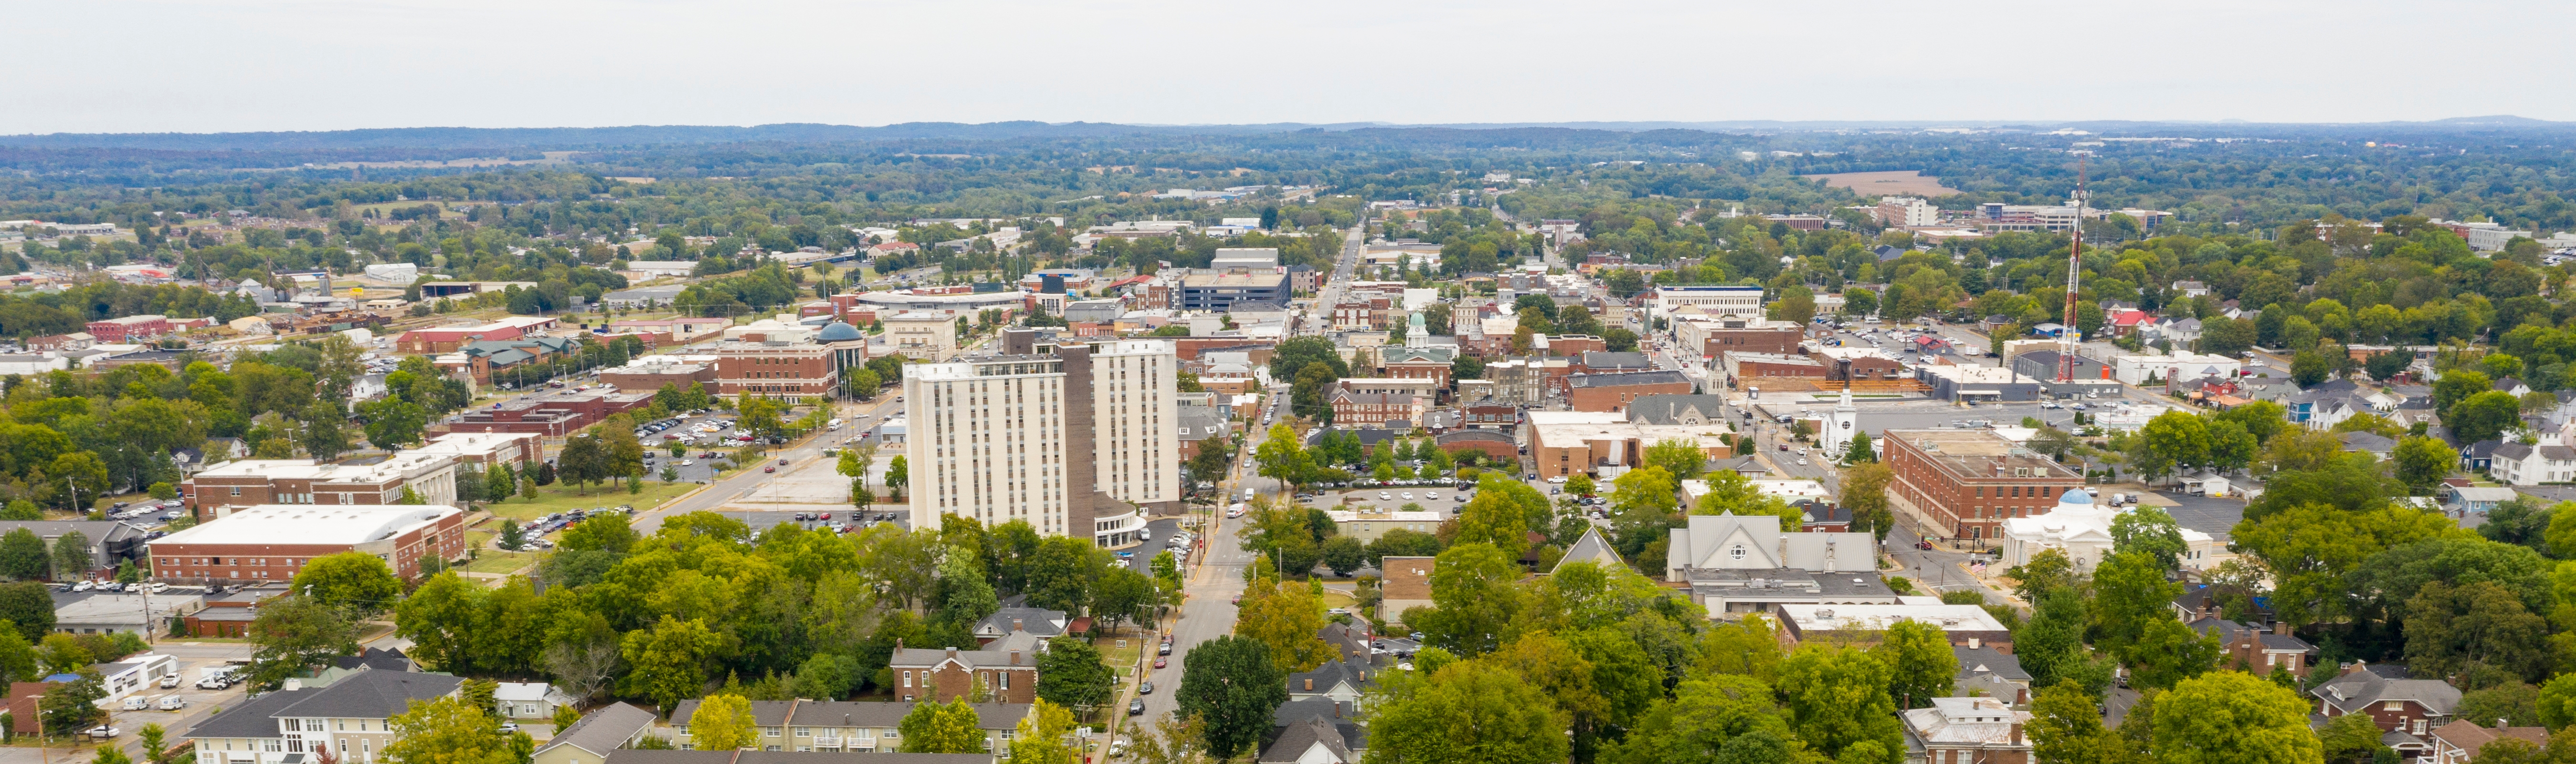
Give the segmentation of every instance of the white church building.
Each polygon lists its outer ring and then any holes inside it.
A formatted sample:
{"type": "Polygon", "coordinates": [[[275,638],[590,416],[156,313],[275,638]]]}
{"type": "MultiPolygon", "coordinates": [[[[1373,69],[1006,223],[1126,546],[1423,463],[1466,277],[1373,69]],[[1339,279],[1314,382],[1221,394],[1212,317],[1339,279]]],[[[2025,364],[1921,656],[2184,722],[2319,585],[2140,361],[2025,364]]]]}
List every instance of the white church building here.
{"type": "MultiPolygon", "coordinates": [[[[2061,549],[2078,570],[2091,571],[2113,551],[2112,522],[2127,510],[2109,508],[2083,490],[2062,491],[2058,504],[2046,513],[2005,519],[1999,551],[2003,566],[2021,566],[2046,549],[2061,549]]],[[[2186,528],[2178,528],[2187,548],[2178,564],[2185,570],[2207,570],[2234,556],[2226,548],[2225,542],[2207,533],[2186,528]]]]}

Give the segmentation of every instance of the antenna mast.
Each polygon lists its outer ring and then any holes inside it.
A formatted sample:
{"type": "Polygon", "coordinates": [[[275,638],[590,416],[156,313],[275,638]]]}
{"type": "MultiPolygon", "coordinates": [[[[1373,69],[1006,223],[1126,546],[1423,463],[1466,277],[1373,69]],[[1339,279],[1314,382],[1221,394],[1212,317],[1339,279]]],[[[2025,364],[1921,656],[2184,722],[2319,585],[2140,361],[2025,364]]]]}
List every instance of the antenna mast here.
{"type": "Polygon", "coordinates": [[[2083,234],[2081,229],[2086,205],[2086,158],[2090,152],[2080,152],[2078,185],[2074,195],[2076,213],[2072,231],[2072,240],[2063,327],[2060,335],[2063,345],[2056,382],[2067,383],[2073,381],[2077,354],[2080,347],[2080,333],[2077,328],[2077,315],[2083,234]]]}

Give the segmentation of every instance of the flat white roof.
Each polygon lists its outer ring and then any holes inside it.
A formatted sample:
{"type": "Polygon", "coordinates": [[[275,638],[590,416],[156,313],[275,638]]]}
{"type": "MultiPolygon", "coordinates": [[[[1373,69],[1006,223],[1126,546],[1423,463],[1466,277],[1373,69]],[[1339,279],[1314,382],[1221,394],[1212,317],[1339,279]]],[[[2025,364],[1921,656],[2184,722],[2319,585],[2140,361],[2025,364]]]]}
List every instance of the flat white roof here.
{"type": "Polygon", "coordinates": [[[398,452],[381,462],[368,465],[322,464],[310,459],[255,460],[238,460],[221,464],[198,473],[198,477],[246,477],[326,480],[336,482],[376,482],[407,477],[444,466],[453,459],[453,455],[424,450],[398,452]]]}
{"type": "Polygon", "coordinates": [[[360,544],[390,538],[413,528],[459,514],[459,510],[442,505],[338,505],[274,504],[253,506],[150,542],[154,544],[360,544]]]}
{"type": "Polygon", "coordinates": [[[1900,621],[1912,620],[1950,631],[2007,631],[2006,627],[1980,606],[1960,604],[1783,604],[1778,607],[1783,618],[1797,624],[1803,632],[1842,629],[1879,632],[1900,621]]]}

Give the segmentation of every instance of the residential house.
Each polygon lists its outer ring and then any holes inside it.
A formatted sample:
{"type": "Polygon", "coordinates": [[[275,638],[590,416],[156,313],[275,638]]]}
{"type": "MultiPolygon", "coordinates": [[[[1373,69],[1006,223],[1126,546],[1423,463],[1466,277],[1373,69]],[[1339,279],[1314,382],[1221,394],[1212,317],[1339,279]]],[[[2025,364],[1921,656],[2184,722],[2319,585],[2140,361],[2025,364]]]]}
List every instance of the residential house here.
{"type": "Polygon", "coordinates": [[[2498,740],[2515,739],[2524,741],[2537,748],[2548,747],[2550,735],[2548,728],[2536,726],[2516,727],[2499,725],[2493,728],[2484,727],[2475,721],[2461,718],[2431,732],[2431,755],[2420,760],[2427,764],[2466,764],[2475,758],[2484,745],[2498,740]]]}
{"type": "Polygon", "coordinates": [[[1954,695],[1960,697],[1991,697],[2015,706],[2026,706],[2032,701],[2031,686],[2033,679],[2021,665],[2017,656],[2000,651],[1994,647],[1981,644],[1977,646],[1954,645],[1953,650],[1958,669],[1954,682],[1954,695]]]}
{"type": "Polygon", "coordinates": [[[2518,495],[2512,488],[2464,486],[2447,486],[2446,504],[2456,507],[2460,511],[2474,513],[2484,513],[2490,511],[2495,505],[2512,500],[2518,495]]]}
{"type": "Polygon", "coordinates": [[[1015,632],[1025,632],[1041,640],[1063,636],[1071,623],[1066,612],[1007,604],[978,622],[972,631],[981,646],[988,646],[1015,632]]]}
{"type": "Polygon", "coordinates": [[[2000,699],[1988,697],[1931,698],[1931,707],[1903,711],[1909,764],[2029,764],[2033,746],[2024,731],[2033,714],[2015,709],[2000,699]],[[1922,752],[1917,760],[1912,751],[1922,752]]]}
{"type": "Polygon", "coordinates": [[[1289,699],[1296,700],[1322,698],[1345,703],[1357,703],[1363,694],[1372,684],[1373,669],[1364,657],[1357,659],[1346,658],[1342,660],[1329,661],[1310,671],[1290,674],[1288,678],[1289,699]]]}
{"type": "MultiPolygon", "coordinates": [[[[2449,683],[2433,679],[2388,678],[2357,662],[2341,675],[2309,691],[2319,701],[2319,713],[2329,717],[2359,713],[2368,714],[2382,731],[2406,733],[2420,739],[2450,719],[2461,697],[2460,691],[2449,683]]],[[[2401,755],[2419,755],[2426,752],[2420,748],[2411,752],[2400,746],[2401,755]]]]}
{"type": "Polygon", "coordinates": [[[1270,746],[1262,750],[1257,764],[1356,764],[1361,758],[1349,748],[1339,727],[1330,720],[1322,717],[1310,717],[1302,721],[1291,723],[1282,728],[1270,746]]]}
{"type": "Polygon", "coordinates": [[[2485,472],[2491,470],[2494,450],[2504,444],[2501,440],[2489,439],[2468,444],[2460,447],[2460,470],[2468,472],[2485,472]]]}
{"type": "Polygon", "coordinates": [[[498,715],[504,718],[546,720],[553,719],[557,708],[575,706],[577,698],[546,683],[499,682],[494,694],[498,715]]]}
{"type": "Polygon", "coordinates": [[[2338,438],[2343,442],[2343,451],[2347,452],[2368,453],[2383,461],[2391,459],[2397,440],[2368,432],[2353,431],[2339,434],[2338,438]]]}
{"type": "Polygon", "coordinates": [[[455,695],[463,680],[453,675],[368,669],[323,687],[308,687],[291,678],[280,689],[226,708],[180,737],[194,746],[199,764],[290,764],[312,761],[325,752],[348,764],[371,764],[394,736],[388,719],[407,710],[411,701],[427,701],[455,695]]]}
{"type": "MultiPolygon", "coordinates": [[[[794,700],[790,701],[750,701],[759,743],[741,753],[747,757],[756,752],[814,753],[819,752],[866,753],[883,756],[922,756],[927,754],[895,754],[901,745],[900,721],[917,703],[794,700]]],[[[1034,714],[1033,703],[974,703],[979,727],[984,733],[986,751],[1005,751],[1019,721],[1034,714]]],[[[702,701],[691,699],[680,702],[671,715],[665,735],[684,751],[694,748],[688,725],[702,701]]],[[[994,755],[973,754],[974,760],[957,759],[960,764],[993,764],[994,755]]],[[[902,759],[884,759],[890,764],[901,764],[902,759]]]]}
{"type": "Polygon", "coordinates": [[[658,716],[653,712],[627,703],[613,703],[586,713],[570,727],[557,731],[547,743],[534,752],[531,764],[604,764],[614,751],[631,747],[653,731],[658,716]]]}
{"type": "Polygon", "coordinates": [[[2203,618],[2189,623],[2190,627],[2205,635],[2218,635],[2222,641],[2223,656],[2220,662],[2221,667],[2242,666],[2256,674],[2267,674],[2277,668],[2286,668],[2294,675],[2304,675],[2318,649],[2289,633],[2287,622],[2277,623],[2272,631],[2239,622],[2217,618],[2203,618]]]}
{"type": "Polygon", "coordinates": [[[923,700],[945,702],[975,694],[979,684],[990,696],[1007,703],[1034,703],[1037,672],[1036,659],[1043,643],[1034,633],[1023,630],[1011,633],[979,650],[904,648],[898,645],[888,667],[899,679],[894,691],[904,701],[923,700]]]}
{"type": "Polygon", "coordinates": [[[2557,435],[2544,436],[2541,444],[2503,443],[2492,449],[2488,472],[2499,481],[2511,486],[2528,486],[2576,481],[2576,449],[2557,443],[2557,435]]]}

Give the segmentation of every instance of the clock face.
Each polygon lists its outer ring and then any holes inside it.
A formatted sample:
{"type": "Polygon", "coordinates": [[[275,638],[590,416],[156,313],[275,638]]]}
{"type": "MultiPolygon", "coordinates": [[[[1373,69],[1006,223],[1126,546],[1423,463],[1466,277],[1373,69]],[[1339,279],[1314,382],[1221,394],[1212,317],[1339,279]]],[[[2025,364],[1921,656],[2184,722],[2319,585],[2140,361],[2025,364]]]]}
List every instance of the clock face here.
{"type": "Polygon", "coordinates": [[[1851,429],[1854,423],[1848,422],[1843,422],[1842,425],[1843,429],[1851,429]]]}

